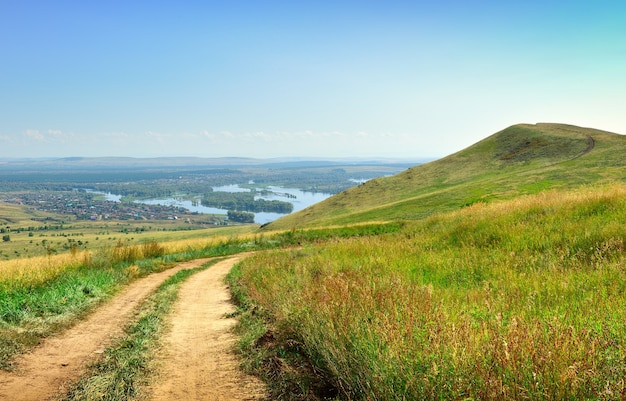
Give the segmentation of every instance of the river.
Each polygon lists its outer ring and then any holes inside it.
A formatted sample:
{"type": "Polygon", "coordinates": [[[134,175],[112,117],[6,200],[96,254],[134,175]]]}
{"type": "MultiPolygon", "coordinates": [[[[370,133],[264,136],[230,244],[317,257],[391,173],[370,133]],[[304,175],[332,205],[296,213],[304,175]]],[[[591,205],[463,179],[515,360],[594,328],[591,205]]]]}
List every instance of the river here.
{"type": "MultiPolygon", "coordinates": [[[[255,196],[255,199],[278,200],[288,202],[293,204],[293,212],[299,211],[307,207],[324,200],[333,195],[326,193],[319,193],[307,192],[293,188],[286,188],[275,186],[268,186],[270,187],[256,189],[259,191],[271,191],[266,195],[261,195],[255,196]]],[[[135,202],[153,205],[161,205],[182,207],[190,211],[205,214],[226,214],[228,210],[203,206],[198,197],[195,201],[174,197],[169,198],[141,200],[135,202]]],[[[286,214],[274,213],[260,212],[255,214],[255,223],[264,224],[276,220],[286,214]]],[[[236,184],[223,186],[213,187],[213,191],[234,192],[249,192],[250,189],[240,187],[236,184]]],[[[119,202],[122,196],[108,193],[102,193],[107,200],[119,202]]]]}

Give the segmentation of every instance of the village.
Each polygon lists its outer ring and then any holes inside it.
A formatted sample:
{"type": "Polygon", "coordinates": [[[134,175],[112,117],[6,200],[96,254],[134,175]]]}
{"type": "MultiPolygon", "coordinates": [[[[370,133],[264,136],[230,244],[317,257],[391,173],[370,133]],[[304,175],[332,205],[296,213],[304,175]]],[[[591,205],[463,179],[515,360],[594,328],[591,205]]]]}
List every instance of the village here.
{"type": "MultiPolygon", "coordinates": [[[[170,205],[151,205],[135,202],[120,202],[98,199],[95,194],[77,190],[69,192],[48,191],[16,193],[6,194],[6,198],[0,200],[9,203],[28,206],[40,211],[73,216],[79,220],[177,220],[182,219],[189,220],[190,217],[200,215],[184,208],[170,205]]],[[[224,220],[226,216],[208,216],[213,224],[224,220]]]]}

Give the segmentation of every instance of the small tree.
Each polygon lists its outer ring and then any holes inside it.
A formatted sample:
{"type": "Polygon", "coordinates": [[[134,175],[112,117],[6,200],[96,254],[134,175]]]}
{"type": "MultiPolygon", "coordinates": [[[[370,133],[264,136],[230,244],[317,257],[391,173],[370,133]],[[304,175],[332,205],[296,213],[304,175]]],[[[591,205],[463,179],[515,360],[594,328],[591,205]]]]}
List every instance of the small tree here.
{"type": "Polygon", "coordinates": [[[7,235],[3,235],[2,238],[3,242],[9,242],[10,240],[10,235],[6,234],[7,235]]]}
{"type": "Polygon", "coordinates": [[[236,211],[228,210],[227,213],[228,220],[235,222],[244,223],[254,223],[254,213],[236,211]]]}

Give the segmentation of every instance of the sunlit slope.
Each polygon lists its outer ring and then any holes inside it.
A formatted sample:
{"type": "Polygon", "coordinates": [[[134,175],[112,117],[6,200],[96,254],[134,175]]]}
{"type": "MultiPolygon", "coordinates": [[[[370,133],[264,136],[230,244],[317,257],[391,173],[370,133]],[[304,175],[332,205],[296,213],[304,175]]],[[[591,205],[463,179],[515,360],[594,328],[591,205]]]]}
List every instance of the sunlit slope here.
{"type": "Polygon", "coordinates": [[[476,202],[510,198],[523,194],[535,193],[549,188],[572,188],[578,186],[626,179],[626,136],[593,129],[561,124],[541,123],[536,125],[524,124],[511,126],[463,150],[433,162],[411,168],[394,176],[376,179],[345,191],[309,208],[280,219],[270,224],[268,228],[274,229],[356,223],[370,221],[385,221],[399,219],[419,219],[437,212],[453,210],[476,202]]]}

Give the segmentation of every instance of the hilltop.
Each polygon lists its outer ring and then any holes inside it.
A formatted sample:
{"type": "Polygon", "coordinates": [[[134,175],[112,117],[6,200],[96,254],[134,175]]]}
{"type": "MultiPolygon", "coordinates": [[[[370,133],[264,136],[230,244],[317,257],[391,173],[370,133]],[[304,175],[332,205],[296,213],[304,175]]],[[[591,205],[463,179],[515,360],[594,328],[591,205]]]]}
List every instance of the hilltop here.
{"type": "Polygon", "coordinates": [[[479,202],[488,202],[495,199],[509,199],[520,195],[536,193],[546,189],[567,188],[609,182],[622,179],[626,162],[622,159],[626,148],[626,136],[595,129],[552,123],[514,125],[492,135],[463,150],[432,162],[410,168],[394,176],[375,179],[345,191],[307,209],[280,219],[270,224],[268,229],[279,229],[348,224],[370,221],[413,220],[423,218],[435,213],[453,210],[479,202]]]}

